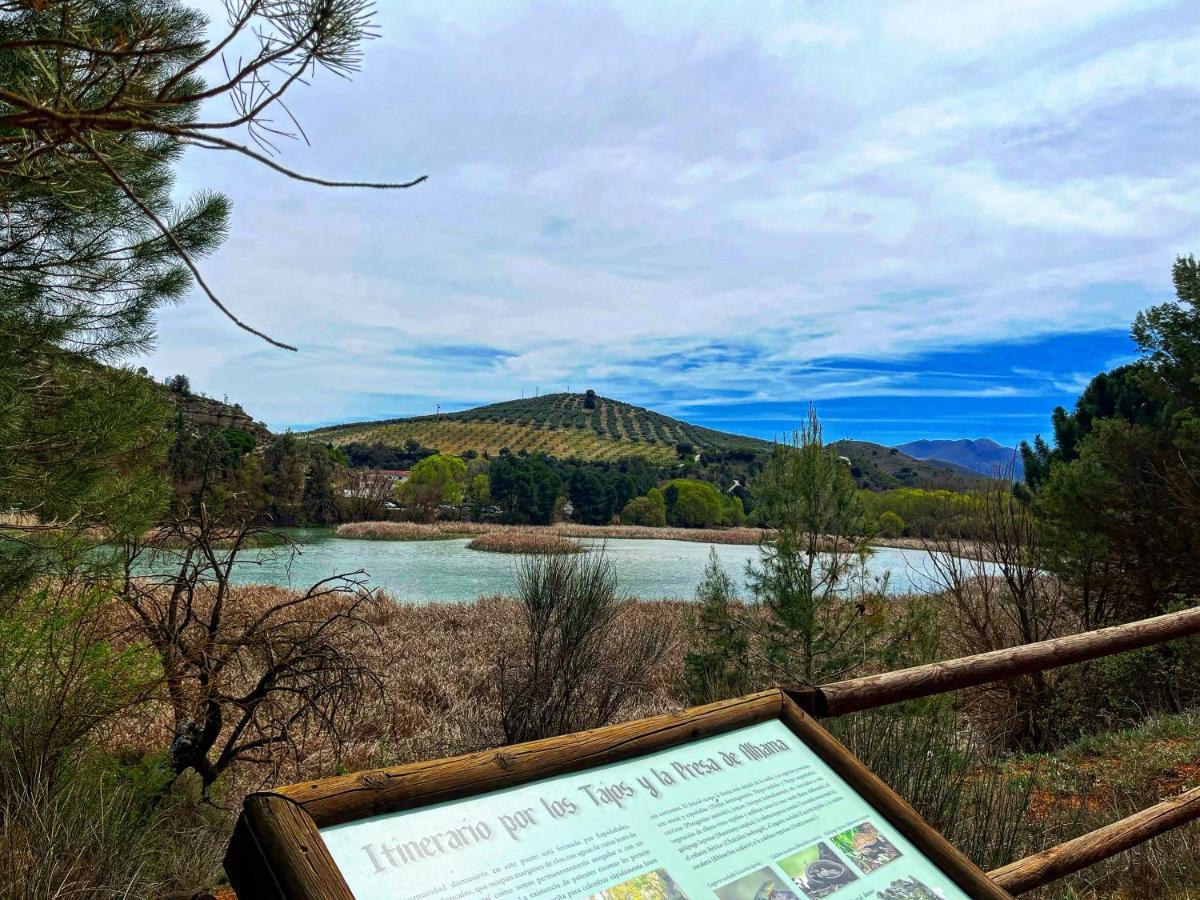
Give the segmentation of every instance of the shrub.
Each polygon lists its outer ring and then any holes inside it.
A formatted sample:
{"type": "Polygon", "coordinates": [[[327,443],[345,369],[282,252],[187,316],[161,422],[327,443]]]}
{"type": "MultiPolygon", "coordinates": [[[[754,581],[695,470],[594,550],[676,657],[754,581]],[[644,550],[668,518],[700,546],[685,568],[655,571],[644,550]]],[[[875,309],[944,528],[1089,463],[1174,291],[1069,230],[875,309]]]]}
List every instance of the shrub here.
{"type": "Polygon", "coordinates": [[[101,589],[72,579],[16,599],[0,618],[0,773],[7,768],[11,773],[0,776],[0,783],[14,779],[36,793],[35,783],[55,783],[62,769],[85,748],[91,733],[146,696],[157,680],[151,655],[138,646],[121,651],[113,646],[102,622],[103,607],[112,597],[101,589]]]}
{"type": "Polygon", "coordinates": [[[651,527],[666,527],[666,505],[661,490],[654,488],[645,496],[636,498],[628,502],[621,513],[621,524],[651,527]]]}
{"type": "Polygon", "coordinates": [[[632,612],[631,605],[618,596],[614,569],[602,552],[585,554],[524,557],[516,572],[521,635],[516,645],[497,659],[496,670],[502,734],[509,744],[599,727],[611,722],[646,689],[649,674],[667,651],[667,630],[656,624],[633,631],[623,627],[625,617],[632,612]]]}
{"type": "Polygon", "coordinates": [[[721,493],[710,483],[693,479],[675,479],[666,483],[664,490],[667,523],[675,526],[699,528],[712,527],[723,522],[724,506],[721,493]]]}
{"type": "Polygon", "coordinates": [[[0,801],[0,896],[20,900],[56,897],[158,897],[163,886],[153,876],[159,841],[157,815],[146,815],[145,809],[126,794],[95,782],[84,772],[53,782],[7,778],[0,801]]]}
{"type": "Polygon", "coordinates": [[[1035,784],[1033,776],[1011,778],[980,751],[946,702],[937,699],[852,715],[830,721],[831,731],[948,840],[985,870],[1010,862],[1023,849],[1019,842],[1026,838],[1025,817],[1035,784]]]}
{"type": "Polygon", "coordinates": [[[723,511],[722,516],[722,524],[734,527],[740,527],[745,523],[746,519],[743,503],[740,497],[730,494],[722,494],[723,511]]]}
{"type": "Polygon", "coordinates": [[[878,532],[880,536],[888,538],[897,538],[903,535],[906,527],[904,520],[898,515],[890,510],[886,510],[878,517],[878,532]]]}

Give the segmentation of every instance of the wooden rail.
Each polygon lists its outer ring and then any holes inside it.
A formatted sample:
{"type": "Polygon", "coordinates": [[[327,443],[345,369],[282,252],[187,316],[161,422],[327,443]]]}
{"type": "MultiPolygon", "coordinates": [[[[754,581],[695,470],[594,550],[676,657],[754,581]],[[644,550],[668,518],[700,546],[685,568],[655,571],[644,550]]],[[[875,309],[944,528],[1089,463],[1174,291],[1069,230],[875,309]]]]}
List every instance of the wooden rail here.
{"type": "Polygon", "coordinates": [[[798,705],[815,717],[832,717],[1006,679],[1167,642],[1178,638],[1200,634],[1200,606],[1127,624],[941,662],[818,686],[791,686],[785,690],[798,705]]]}
{"type": "MultiPolygon", "coordinates": [[[[802,709],[817,717],[834,717],[1020,676],[1142,648],[1200,634],[1200,606],[1131,623],[1022,646],[818,686],[787,687],[785,691],[802,709]]],[[[1122,852],[1163,833],[1200,818],[1200,786],[1119,821],[987,873],[996,884],[1013,895],[1027,892],[1122,852]]]]}
{"type": "Polygon", "coordinates": [[[1119,821],[1041,852],[1005,865],[988,873],[990,878],[1001,887],[1013,894],[1020,894],[1042,886],[1139,844],[1200,817],[1200,786],[1119,821]]]}

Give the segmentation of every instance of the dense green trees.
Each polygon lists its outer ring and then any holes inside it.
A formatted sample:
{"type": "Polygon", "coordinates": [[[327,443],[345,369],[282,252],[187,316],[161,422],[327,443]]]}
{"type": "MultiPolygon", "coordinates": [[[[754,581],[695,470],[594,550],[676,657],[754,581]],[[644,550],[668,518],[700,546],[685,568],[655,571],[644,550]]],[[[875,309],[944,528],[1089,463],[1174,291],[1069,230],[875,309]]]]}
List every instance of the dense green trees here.
{"type": "Polygon", "coordinates": [[[941,489],[932,491],[915,488],[899,488],[880,492],[863,489],[859,492],[868,530],[874,530],[887,537],[910,536],[914,537],[965,536],[970,533],[980,502],[978,495],[941,489]]]}
{"type": "Polygon", "coordinates": [[[1055,410],[1053,447],[1040,439],[1022,448],[1026,463],[1026,481],[1043,522],[1047,567],[1079,587],[1087,621],[1095,625],[1162,612],[1177,599],[1200,593],[1200,468],[1200,278],[1194,258],[1178,258],[1173,269],[1176,299],[1140,313],[1132,333],[1143,355],[1139,361],[1096,376],[1082,393],[1073,412],[1055,410]]]}
{"type": "Polygon", "coordinates": [[[1153,427],[1162,420],[1164,409],[1161,398],[1155,398],[1148,393],[1150,370],[1143,361],[1097,374],[1085,388],[1078,399],[1072,412],[1068,413],[1062,406],[1052,412],[1053,446],[1048,445],[1039,435],[1032,444],[1022,443],[1021,448],[1027,484],[1034,488],[1049,477],[1054,462],[1069,462],[1078,457],[1084,440],[1100,421],[1117,419],[1141,426],[1153,427]]]}
{"type": "Polygon", "coordinates": [[[421,460],[438,452],[436,449],[421,446],[418,442],[410,440],[401,448],[378,443],[352,442],[342,445],[340,449],[346,454],[349,466],[399,470],[409,469],[421,460]]]}
{"type": "Polygon", "coordinates": [[[506,522],[522,524],[549,524],[553,518],[556,502],[562,487],[562,481],[555,469],[541,457],[502,454],[490,463],[490,499],[502,509],[506,522]]]}
{"type": "Polygon", "coordinates": [[[397,497],[414,510],[420,518],[427,519],[432,517],[441,504],[460,504],[464,497],[467,479],[467,464],[460,458],[439,453],[423,459],[414,466],[406,482],[397,486],[397,497]]]}
{"type": "Polygon", "coordinates": [[[608,524],[633,497],[649,489],[657,480],[653,469],[641,459],[631,458],[613,465],[569,464],[563,465],[568,494],[577,518],[585,524],[608,524]]]}
{"type": "Polygon", "coordinates": [[[693,479],[672,479],[661,486],[666,505],[666,518],[669,525],[680,527],[704,528],[717,526],[722,522],[724,510],[721,493],[710,483],[693,479]]]}

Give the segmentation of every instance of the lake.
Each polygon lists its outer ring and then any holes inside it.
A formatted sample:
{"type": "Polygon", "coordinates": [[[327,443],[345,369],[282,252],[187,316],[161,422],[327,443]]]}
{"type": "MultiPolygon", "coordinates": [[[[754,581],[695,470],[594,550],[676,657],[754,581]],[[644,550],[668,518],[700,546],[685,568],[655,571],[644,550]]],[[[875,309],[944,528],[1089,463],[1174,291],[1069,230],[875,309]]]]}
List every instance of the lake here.
{"type": "MultiPolygon", "coordinates": [[[[514,593],[516,556],[467,549],[468,540],[402,541],[355,540],[336,537],[331,530],[297,529],[290,532],[299,543],[297,555],[289,560],[288,553],[268,549],[243,551],[234,579],[241,583],[263,583],[304,589],[321,578],[362,569],[370,576],[370,584],[383,589],[398,600],[421,602],[459,602],[489,595],[514,593]]],[[[622,539],[606,541],[584,539],[579,542],[593,550],[601,548],[614,564],[622,592],[641,599],[690,599],[694,594],[712,547],[737,586],[740,596],[749,597],[745,582],[746,563],[759,555],[756,545],[714,545],[686,541],[622,539]]],[[[921,551],[877,547],[869,563],[872,574],[890,573],[889,590],[895,594],[929,589],[928,555],[921,551]]]]}

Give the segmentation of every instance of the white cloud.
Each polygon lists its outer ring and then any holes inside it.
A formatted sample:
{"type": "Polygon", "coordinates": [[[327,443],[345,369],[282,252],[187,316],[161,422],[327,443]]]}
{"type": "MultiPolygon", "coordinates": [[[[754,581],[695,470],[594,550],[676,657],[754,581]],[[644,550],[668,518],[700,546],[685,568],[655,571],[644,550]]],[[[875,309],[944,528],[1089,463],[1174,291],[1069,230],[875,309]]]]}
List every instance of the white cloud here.
{"type": "Polygon", "coordinates": [[[1002,2],[950,0],[910,0],[891,8],[884,18],[886,32],[895,39],[930,44],[944,51],[976,51],[997,41],[1018,37],[1043,37],[1047,34],[1084,27],[1122,12],[1128,13],[1134,5],[1124,0],[1006,0],[1002,2]]]}
{"type": "Polygon", "coordinates": [[[1152,4],[911,2],[900,7],[770,3],[681,3],[382,5],[383,40],[367,50],[365,70],[351,85],[320,77],[292,103],[315,145],[288,147],[284,161],[318,173],[387,177],[429,173],[428,183],[405,193],[320,192],[219,156],[188,156],[183,186],[225,189],[235,199],[232,240],[205,264],[209,279],[245,319],[306,348],[299,356],[275,353],[234,331],[198,298],[163,314],[156,372],[189,371],[199,388],[238,399],[273,425],[409,412],[403,403],[504,399],[539,384],[609,380],[645,395],[736,395],[767,400],[959,388],[874,375],[812,374],[804,366],[827,357],[894,358],[988,341],[1123,326],[1147,296],[1168,291],[1170,258],[1199,246],[1200,173],[1194,139],[1200,124],[1200,25],[1186,2],[1156,11],[1152,4]],[[466,345],[497,350],[454,365],[438,349],[466,345]]]}

